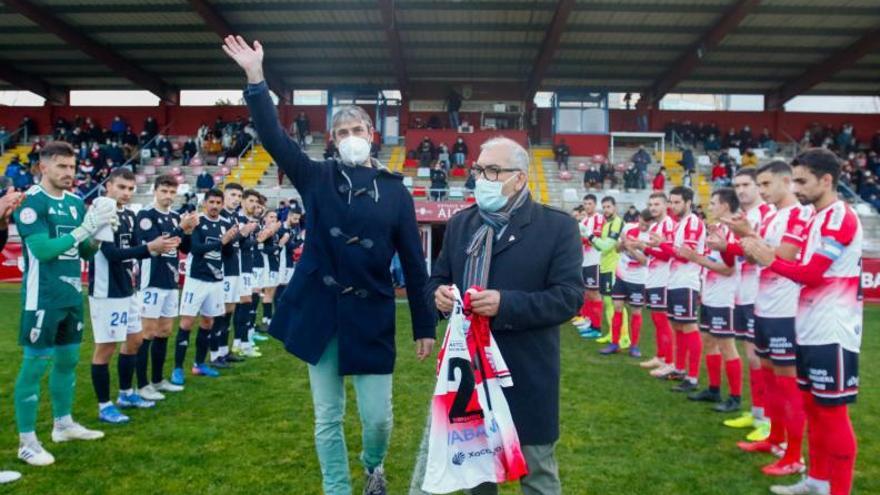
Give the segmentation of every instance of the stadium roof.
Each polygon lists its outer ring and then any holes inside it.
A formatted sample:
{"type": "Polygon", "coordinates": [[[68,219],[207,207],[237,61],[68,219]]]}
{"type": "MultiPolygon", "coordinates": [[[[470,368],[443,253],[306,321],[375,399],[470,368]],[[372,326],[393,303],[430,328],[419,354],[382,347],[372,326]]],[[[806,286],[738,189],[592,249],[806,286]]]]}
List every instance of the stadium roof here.
{"type": "Polygon", "coordinates": [[[277,93],[297,88],[370,87],[407,89],[428,83],[507,84],[522,88],[523,97],[540,90],[587,89],[642,93],[658,98],[669,92],[766,94],[771,107],[800,94],[880,95],[880,2],[876,0],[483,0],[324,0],[320,1],[200,0],[4,0],[0,13],[0,90],[18,86],[62,102],[67,89],[148,89],[168,101],[175,101],[177,89],[239,88],[243,77],[219,49],[221,36],[233,30],[249,39],[260,39],[267,50],[270,82],[277,93]]]}

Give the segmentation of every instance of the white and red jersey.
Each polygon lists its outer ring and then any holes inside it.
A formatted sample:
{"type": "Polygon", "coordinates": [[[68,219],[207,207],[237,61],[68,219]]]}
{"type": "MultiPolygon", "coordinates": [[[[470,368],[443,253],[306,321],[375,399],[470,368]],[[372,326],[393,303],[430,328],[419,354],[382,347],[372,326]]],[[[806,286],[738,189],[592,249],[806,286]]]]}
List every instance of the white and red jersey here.
{"type": "MultiPolygon", "coordinates": [[[[791,280],[771,270],[761,270],[759,274],[759,283],[758,296],[755,302],[755,315],[763,317],[778,318],[792,318],[796,316],[800,286],[791,280]]],[[[807,226],[812,215],[812,206],[797,203],[769,214],[765,219],[761,229],[761,236],[771,247],[776,248],[784,242],[792,244],[800,249],[803,247],[807,232],[807,226]]]]}
{"type": "MultiPolygon", "coordinates": [[[[760,266],[750,262],[743,256],[738,256],[736,268],[739,280],[735,297],[735,305],[751,305],[755,303],[759,287],[759,280],[760,266]]],[[[760,232],[764,219],[776,209],[773,206],[767,203],[762,202],[746,212],[746,218],[751,227],[754,232],[760,232]]]]}
{"type": "MultiPolygon", "coordinates": [[[[669,270],[670,262],[669,258],[665,256],[661,258],[653,254],[647,253],[648,255],[648,273],[645,284],[647,288],[651,288],[666,287],[669,277],[669,270]]],[[[672,217],[667,214],[661,221],[653,223],[649,229],[649,235],[655,233],[660,235],[667,241],[672,242],[676,225],[672,217]]]]}
{"type": "MultiPolygon", "coordinates": [[[[695,213],[688,213],[678,223],[673,234],[672,247],[675,251],[684,246],[688,247],[699,253],[705,252],[706,231],[704,223],[695,213]]],[[[686,288],[699,292],[701,284],[701,266],[696,263],[675,256],[670,259],[670,273],[667,288],[672,289],[686,288]]]]}
{"type": "MultiPolygon", "coordinates": [[[[631,256],[625,251],[621,251],[616,272],[617,277],[626,282],[634,284],[645,284],[648,272],[647,266],[631,256]]],[[[621,238],[636,239],[645,242],[650,241],[650,235],[648,231],[640,231],[638,223],[629,223],[624,226],[621,232],[621,238]]]]}
{"type": "Polygon", "coordinates": [[[590,236],[601,237],[603,227],[605,220],[604,216],[600,213],[596,213],[588,216],[581,222],[582,228],[581,228],[583,248],[583,258],[582,267],[591,266],[599,264],[600,257],[600,253],[597,249],[593,247],[589,239],[590,236]]]}
{"type": "Polygon", "coordinates": [[[839,200],[815,214],[810,224],[801,262],[804,270],[809,270],[813,257],[824,257],[832,263],[822,274],[810,274],[822,277],[818,284],[806,284],[801,289],[796,319],[797,339],[800,345],[840,344],[846,350],[859,353],[862,334],[863,304],[860,284],[862,253],[863,230],[857,214],[844,202],[839,200]]]}
{"type": "MultiPolygon", "coordinates": [[[[701,297],[701,303],[706,306],[717,308],[733,308],[737,290],[738,278],[735,271],[729,275],[724,275],[703,267],[703,275],[701,297]]],[[[711,261],[718,263],[723,263],[731,267],[735,267],[736,261],[734,257],[711,249],[706,246],[705,256],[711,261]]],[[[729,243],[734,242],[735,238],[733,234],[727,226],[722,224],[716,224],[716,231],[729,243]]]]}

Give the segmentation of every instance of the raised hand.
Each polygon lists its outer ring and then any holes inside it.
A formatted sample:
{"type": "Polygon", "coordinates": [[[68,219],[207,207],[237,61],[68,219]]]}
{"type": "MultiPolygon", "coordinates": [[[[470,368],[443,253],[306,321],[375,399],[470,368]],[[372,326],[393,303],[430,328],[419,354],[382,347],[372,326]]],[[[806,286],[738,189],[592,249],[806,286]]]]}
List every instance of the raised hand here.
{"type": "Polygon", "coordinates": [[[264,56],[264,52],[262,46],[258,41],[254,41],[253,47],[249,46],[243,37],[230,35],[225,38],[222,47],[225,53],[231,58],[245,71],[249,84],[256,84],[262,82],[264,78],[262,65],[264,56]]]}
{"type": "Polygon", "coordinates": [[[238,234],[238,225],[232,225],[224,234],[221,239],[221,244],[225,245],[232,241],[238,234]]]}

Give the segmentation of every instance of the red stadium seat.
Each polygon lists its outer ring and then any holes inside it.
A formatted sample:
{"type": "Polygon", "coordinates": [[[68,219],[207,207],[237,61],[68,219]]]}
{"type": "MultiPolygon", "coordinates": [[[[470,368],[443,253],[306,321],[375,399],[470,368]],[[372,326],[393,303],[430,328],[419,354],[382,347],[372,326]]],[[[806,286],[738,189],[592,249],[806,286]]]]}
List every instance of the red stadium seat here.
{"type": "Polygon", "coordinates": [[[164,159],[161,157],[155,157],[150,161],[151,165],[158,167],[161,167],[165,165],[164,159]]]}
{"type": "Polygon", "coordinates": [[[471,195],[472,196],[468,196],[465,200],[466,203],[475,203],[476,201],[475,196],[471,195]]]}
{"type": "Polygon", "coordinates": [[[418,166],[418,161],[414,159],[406,159],[404,162],[404,167],[407,168],[417,168],[418,166]]]}
{"type": "Polygon", "coordinates": [[[182,175],[176,175],[176,177],[175,177],[178,183],[178,184],[182,184],[186,182],[186,178],[182,175]]]}
{"type": "Polygon", "coordinates": [[[606,158],[605,156],[600,154],[595,154],[592,158],[593,163],[600,164],[602,164],[606,162],[606,158]]]}
{"type": "Polygon", "coordinates": [[[147,179],[145,175],[141,174],[138,174],[134,177],[136,177],[136,184],[141,185],[145,184],[147,183],[147,179]]]}
{"type": "Polygon", "coordinates": [[[218,185],[223,183],[225,176],[221,174],[215,174],[213,177],[213,178],[215,185],[218,185]]]}
{"type": "Polygon", "coordinates": [[[199,156],[196,156],[191,159],[190,164],[192,166],[202,166],[205,164],[203,159],[199,156]]]}
{"type": "Polygon", "coordinates": [[[572,173],[568,171],[564,170],[559,173],[559,176],[560,180],[566,181],[570,181],[572,178],[572,173]]]}
{"type": "Polygon", "coordinates": [[[182,148],[182,146],[180,142],[175,141],[173,142],[172,143],[172,150],[175,151],[180,151],[182,148]]]}
{"type": "Polygon", "coordinates": [[[586,171],[588,168],[587,164],[583,162],[580,162],[577,167],[578,170],[581,171],[586,171]]]}
{"type": "Polygon", "coordinates": [[[227,176],[230,172],[230,168],[226,167],[227,166],[223,166],[219,168],[219,174],[223,177],[227,176]]]}
{"type": "Polygon", "coordinates": [[[427,191],[425,187],[421,186],[414,186],[412,192],[413,197],[416,197],[423,198],[427,197],[427,191]]]}
{"type": "Polygon", "coordinates": [[[460,168],[453,168],[450,175],[453,177],[466,177],[467,173],[466,169],[460,168]]]}
{"type": "Polygon", "coordinates": [[[170,173],[173,175],[177,176],[181,175],[182,172],[180,167],[176,166],[175,166],[171,168],[170,173]]]}
{"type": "Polygon", "coordinates": [[[231,157],[224,160],[223,165],[230,168],[234,167],[238,165],[238,159],[234,157],[231,157]]]}

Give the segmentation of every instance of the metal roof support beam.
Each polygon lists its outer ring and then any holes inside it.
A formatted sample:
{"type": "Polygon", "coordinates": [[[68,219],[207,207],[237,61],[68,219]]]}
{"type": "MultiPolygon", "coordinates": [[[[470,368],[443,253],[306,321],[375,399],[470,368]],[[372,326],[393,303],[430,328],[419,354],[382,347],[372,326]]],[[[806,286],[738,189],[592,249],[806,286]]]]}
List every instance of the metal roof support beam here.
{"type": "Polygon", "coordinates": [[[679,83],[687,78],[698,67],[706,53],[719,45],[724,38],[736,29],[745,17],[757,8],[762,0],[738,0],[731,8],[727,10],[713,26],[673,64],[672,68],[652,84],[642,95],[637,105],[640,109],[652,106],[679,83]]]}
{"type": "Polygon", "coordinates": [[[528,80],[525,94],[526,102],[532,101],[543,80],[552,61],[560,45],[561,38],[569,17],[575,6],[576,2],[573,0],[558,0],[555,11],[540,48],[531,73],[528,80]]]}
{"type": "Polygon", "coordinates": [[[45,98],[48,103],[54,105],[66,105],[68,102],[68,91],[63,88],[53,86],[46,81],[36,76],[13,69],[8,62],[4,63],[0,63],[0,80],[3,80],[21,89],[29,91],[45,98]]]}
{"type": "Polygon", "coordinates": [[[399,32],[395,17],[395,11],[394,0],[378,0],[378,5],[381,13],[383,28],[385,32],[391,56],[391,60],[401,95],[405,98],[408,92],[408,79],[400,38],[399,32]]]}
{"type": "Polygon", "coordinates": [[[179,99],[179,91],[156,75],[133,64],[112,50],[85,35],[72,26],[54,16],[50,11],[27,0],[5,0],[5,5],[34,22],[46,31],[58,37],[111,69],[115,72],[139,86],[153,93],[166,103],[177,104],[179,99]]]}
{"type": "Polygon", "coordinates": [[[832,54],[823,61],[811,67],[804,73],[791,79],[769,94],[765,95],[765,109],[770,110],[781,109],[787,101],[807,91],[817,85],[828,80],[841,71],[851,67],[865,56],[880,48],[880,27],[865,34],[852,44],[841,50],[832,54]]]}
{"type": "MultiPolygon", "coordinates": [[[[212,30],[222,39],[229,35],[234,35],[239,33],[233,28],[217,9],[206,0],[189,0],[189,4],[204,21],[208,27],[212,30]]],[[[279,98],[280,102],[287,103],[292,101],[291,91],[287,87],[283,79],[279,77],[268,68],[264,68],[264,75],[269,88],[276,93],[279,98]]]]}

